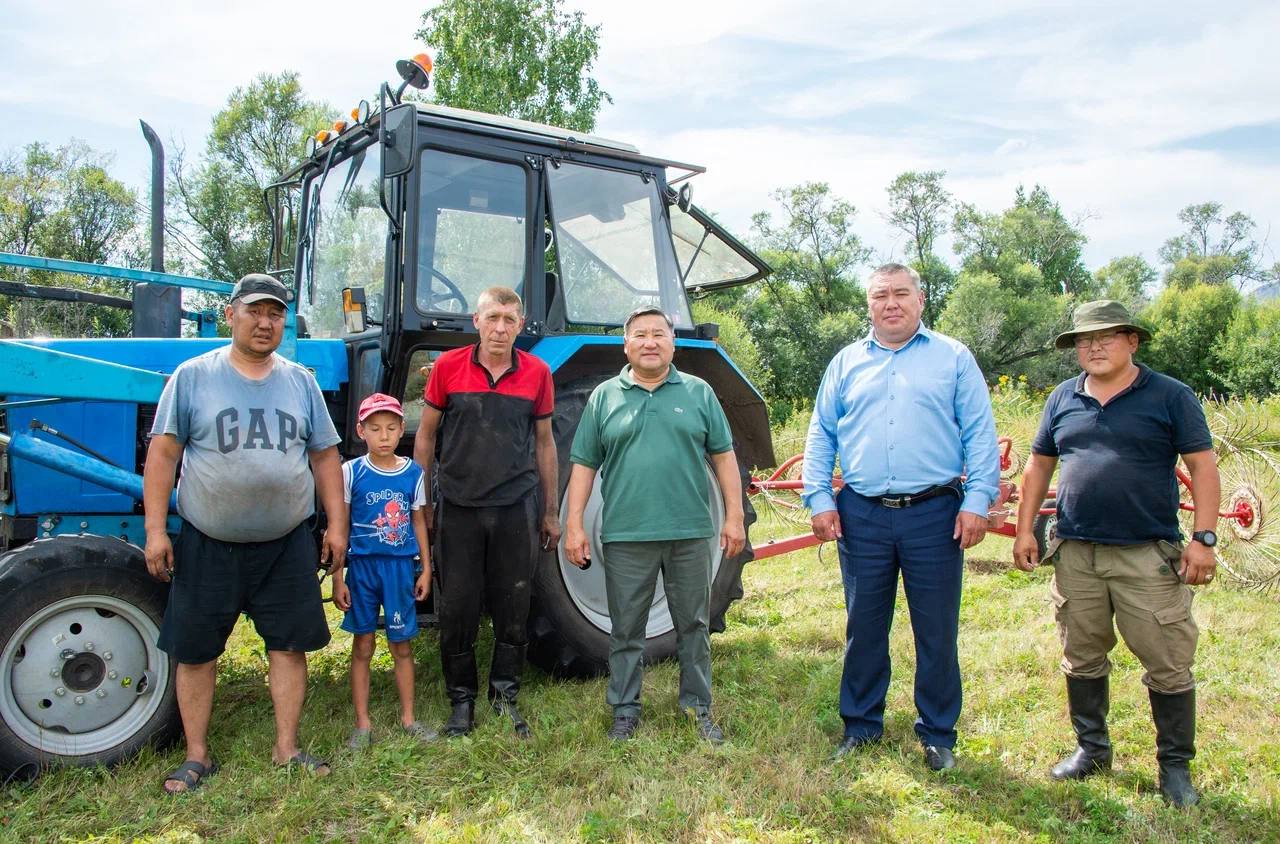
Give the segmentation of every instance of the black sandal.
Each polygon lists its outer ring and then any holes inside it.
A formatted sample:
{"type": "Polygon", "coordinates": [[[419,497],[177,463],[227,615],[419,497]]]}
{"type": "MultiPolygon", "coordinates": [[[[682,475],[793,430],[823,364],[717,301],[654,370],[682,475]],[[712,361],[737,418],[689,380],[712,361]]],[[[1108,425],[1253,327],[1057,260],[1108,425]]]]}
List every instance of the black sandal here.
{"type": "Polygon", "coordinates": [[[217,773],[219,767],[216,761],[212,761],[207,767],[198,761],[187,759],[168,776],[161,785],[166,794],[173,795],[189,793],[199,789],[203,785],[206,778],[217,773]],[[164,786],[171,781],[181,783],[186,786],[182,789],[169,789],[164,786]]]}
{"type": "Polygon", "coordinates": [[[316,776],[327,776],[332,772],[332,766],[328,761],[315,756],[305,751],[300,750],[284,763],[276,763],[277,768],[296,768],[316,776]]]}

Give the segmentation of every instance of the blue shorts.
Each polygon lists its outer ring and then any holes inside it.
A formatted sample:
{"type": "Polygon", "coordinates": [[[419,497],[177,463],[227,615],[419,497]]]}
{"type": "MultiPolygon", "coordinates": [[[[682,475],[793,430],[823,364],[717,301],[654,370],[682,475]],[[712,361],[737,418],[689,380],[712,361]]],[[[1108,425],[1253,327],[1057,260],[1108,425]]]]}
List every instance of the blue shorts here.
{"type": "Polygon", "coordinates": [[[353,634],[368,634],[376,631],[380,606],[385,614],[385,632],[389,642],[407,641],[418,633],[416,602],[413,595],[415,579],[415,559],[408,557],[348,556],[345,581],[350,591],[351,607],[345,614],[341,629],[353,634]]]}

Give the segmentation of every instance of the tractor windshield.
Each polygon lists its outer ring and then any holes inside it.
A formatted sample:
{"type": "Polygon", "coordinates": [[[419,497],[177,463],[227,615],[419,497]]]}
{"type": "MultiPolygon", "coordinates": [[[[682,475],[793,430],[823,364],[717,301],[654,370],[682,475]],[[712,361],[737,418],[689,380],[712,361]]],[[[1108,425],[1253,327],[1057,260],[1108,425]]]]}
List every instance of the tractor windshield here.
{"type": "Polygon", "coordinates": [[[462,315],[474,312],[481,292],[492,286],[499,285],[522,291],[525,274],[528,232],[526,222],[528,218],[526,173],[522,164],[476,157],[429,148],[421,153],[417,250],[418,283],[414,302],[419,311],[462,315]]]}
{"type": "Polygon", "coordinates": [[[342,308],[342,290],[348,287],[366,289],[369,320],[378,321],[382,315],[387,219],[381,208],[378,193],[380,147],[374,142],[310,181],[307,188],[306,213],[302,239],[303,257],[298,289],[298,312],[306,321],[311,337],[341,337],[346,334],[342,308]]]}
{"type": "Polygon", "coordinates": [[[557,249],[563,281],[566,318],[572,323],[620,326],[631,311],[642,306],[658,306],[670,316],[676,327],[691,328],[692,322],[656,180],[635,173],[562,162],[547,168],[557,249]]]}

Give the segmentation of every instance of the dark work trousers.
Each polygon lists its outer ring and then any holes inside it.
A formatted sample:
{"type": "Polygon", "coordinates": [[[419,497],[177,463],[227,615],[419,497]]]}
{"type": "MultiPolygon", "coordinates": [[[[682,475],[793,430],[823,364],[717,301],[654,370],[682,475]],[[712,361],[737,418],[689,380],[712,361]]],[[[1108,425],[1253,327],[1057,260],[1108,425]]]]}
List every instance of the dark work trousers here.
{"type": "Polygon", "coordinates": [[[846,643],[839,707],[847,737],[870,738],[882,735],[885,700],[890,678],[889,638],[900,570],[916,646],[915,700],[918,716],[914,729],[923,744],[952,749],[956,740],[955,724],[961,711],[962,693],[957,641],[964,555],[953,535],[960,502],[955,495],[943,494],[906,508],[894,509],[862,497],[845,487],[836,498],[843,536],[838,542],[847,612],[846,643]]]}
{"type": "Polygon", "coordinates": [[[475,644],[482,610],[486,607],[494,625],[495,646],[489,681],[489,700],[516,700],[524,663],[532,578],[539,553],[539,522],[536,495],[532,493],[514,504],[496,507],[463,507],[441,500],[437,522],[438,553],[434,564],[438,582],[437,607],[444,678],[447,694],[452,704],[475,700],[478,689],[475,644]]]}

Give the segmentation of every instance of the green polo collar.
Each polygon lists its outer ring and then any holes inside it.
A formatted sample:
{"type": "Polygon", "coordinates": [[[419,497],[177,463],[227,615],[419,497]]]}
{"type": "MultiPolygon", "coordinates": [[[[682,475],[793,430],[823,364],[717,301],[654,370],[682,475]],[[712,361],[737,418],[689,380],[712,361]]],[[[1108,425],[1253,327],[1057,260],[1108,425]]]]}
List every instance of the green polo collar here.
{"type": "MultiPolygon", "coordinates": [[[[637,386],[632,377],[631,372],[631,365],[627,364],[622,369],[619,376],[621,384],[624,389],[630,389],[637,386]]],[[[663,384],[671,384],[682,383],[682,378],[673,363],[669,368],[669,373],[663,384]]]]}

